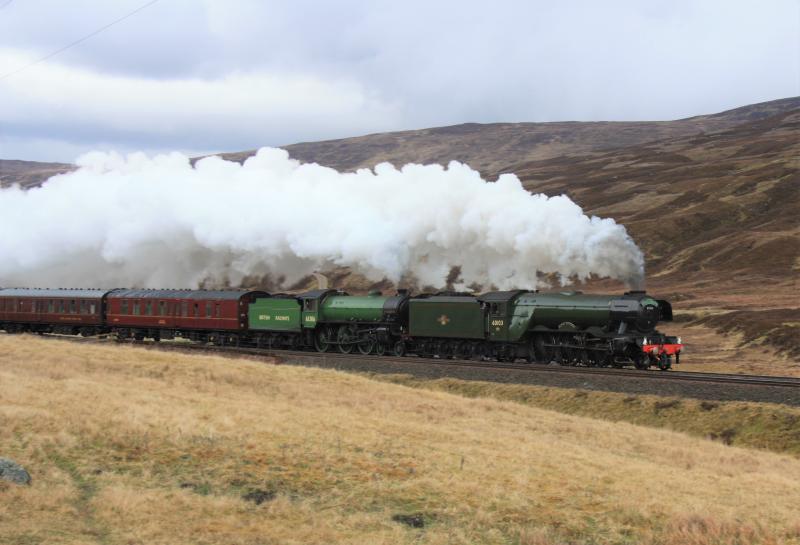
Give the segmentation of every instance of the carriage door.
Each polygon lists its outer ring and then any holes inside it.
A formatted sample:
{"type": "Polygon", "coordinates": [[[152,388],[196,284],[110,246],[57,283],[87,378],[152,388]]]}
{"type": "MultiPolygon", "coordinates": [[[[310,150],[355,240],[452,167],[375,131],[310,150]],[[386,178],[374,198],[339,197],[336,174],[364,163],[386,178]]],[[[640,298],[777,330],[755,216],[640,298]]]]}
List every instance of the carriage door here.
{"type": "Polygon", "coordinates": [[[508,302],[491,302],[489,305],[489,310],[487,318],[488,324],[489,339],[493,341],[506,341],[508,337],[508,331],[507,308],[508,302]]]}

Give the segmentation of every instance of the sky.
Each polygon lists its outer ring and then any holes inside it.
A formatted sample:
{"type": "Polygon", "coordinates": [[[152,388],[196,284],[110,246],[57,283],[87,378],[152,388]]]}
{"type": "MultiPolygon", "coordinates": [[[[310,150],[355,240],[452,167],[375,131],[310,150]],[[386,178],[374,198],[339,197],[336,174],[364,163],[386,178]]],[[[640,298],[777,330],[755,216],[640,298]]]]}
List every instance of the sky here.
{"type": "Polygon", "coordinates": [[[383,1],[159,0],[100,33],[44,61],[23,68],[146,4],[148,0],[0,0],[0,158],[69,162],[91,150],[154,153],[176,150],[193,155],[470,122],[596,120],[665,120],[717,112],[747,104],[800,95],[800,0],[623,0],[521,1],[423,0],[383,1]]]}

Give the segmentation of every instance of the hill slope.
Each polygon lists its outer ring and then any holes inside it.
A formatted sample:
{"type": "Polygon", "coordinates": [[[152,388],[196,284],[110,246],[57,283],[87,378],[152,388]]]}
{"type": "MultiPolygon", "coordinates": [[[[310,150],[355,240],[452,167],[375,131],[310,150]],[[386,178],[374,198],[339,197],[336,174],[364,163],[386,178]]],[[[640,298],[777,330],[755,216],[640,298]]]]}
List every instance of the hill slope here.
{"type": "MultiPolygon", "coordinates": [[[[672,121],[634,122],[580,122],[465,124],[447,127],[384,133],[327,141],[300,143],[283,146],[291,156],[304,162],[314,162],[341,170],[371,167],[380,162],[387,161],[400,165],[408,163],[446,163],[452,160],[462,161],[492,177],[501,172],[512,171],[517,164],[560,156],[619,148],[667,138],[714,132],[795,109],[800,108],[800,96],[745,106],[720,113],[672,121]]],[[[25,187],[37,185],[53,175],[71,170],[72,165],[0,159],[0,187],[18,183],[25,187]]],[[[230,160],[242,161],[253,154],[255,150],[219,154],[230,160]]]]}
{"type": "Polygon", "coordinates": [[[75,168],[73,165],[62,163],[51,163],[0,159],[0,187],[6,187],[14,184],[18,184],[24,188],[28,188],[38,186],[50,177],[67,172],[75,168]]]}
{"type": "MultiPolygon", "coordinates": [[[[800,96],[751,105],[715,114],[673,121],[635,122],[581,122],[465,124],[455,126],[376,134],[352,138],[289,145],[284,147],[295,158],[305,162],[315,162],[341,170],[351,170],[362,167],[370,167],[382,161],[389,161],[399,166],[408,163],[447,163],[452,160],[464,162],[490,176],[513,170],[514,165],[529,161],[636,145],[644,142],[718,131],[790,110],[800,108],[800,96]]],[[[222,155],[227,158],[240,161],[252,154],[254,150],[222,155]]]]}

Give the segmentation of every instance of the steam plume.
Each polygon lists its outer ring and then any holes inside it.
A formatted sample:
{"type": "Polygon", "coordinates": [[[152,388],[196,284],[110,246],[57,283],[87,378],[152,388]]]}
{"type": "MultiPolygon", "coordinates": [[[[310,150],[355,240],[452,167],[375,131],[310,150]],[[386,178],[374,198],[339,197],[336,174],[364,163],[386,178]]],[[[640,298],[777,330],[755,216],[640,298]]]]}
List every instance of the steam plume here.
{"type": "Polygon", "coordinates": [[[314,164],[300,164],[282,150],[264,148],[242,165],[215,157],[203,158],[192,167],[187,156],[177,153],[149,158],[142,154],[90,153],[78,159],[79,170],[50,179],[42,187],[25,191],[15,187],[0,190],[0,285],[115,287],[119,286],[186,287],[218,283],[238,284],[245,277],[268,275],[289,284],[315,270],[337,265],[350,267],[374,281],[412,276],[422,285],[443,286],[453,266],[460,267],[460,285],[535,288],[538,272],[581,278],[594,274],[638,284],[643,275],[643,255],[623,228],[612,220],[588,216],[566,196],[529,195],[515,175],[505,174],[492,184],[463,163],[451,162],[448,166],[408,164],[399,170],[387,163],[348,174],[314,164]]]}

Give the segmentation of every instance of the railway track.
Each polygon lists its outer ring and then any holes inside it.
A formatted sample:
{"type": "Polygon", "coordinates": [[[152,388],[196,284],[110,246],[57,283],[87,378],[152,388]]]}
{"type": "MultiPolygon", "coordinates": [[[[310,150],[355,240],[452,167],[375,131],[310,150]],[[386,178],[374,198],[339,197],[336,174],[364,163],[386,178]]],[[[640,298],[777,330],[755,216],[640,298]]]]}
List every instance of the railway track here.
{"type": "MultiPolygon", "coordinates": [[[[244,347],[200,345],[183,342],[161,341],[139,341],[131,344],[147,348],[191,352],[211,352],[223,354],[279,358],[281,361],[300,360],[310,363],[317,362],[330,366],[339,363],[364,363],[364,371],[370,371],[369,364],[394,364],[398,366],[416,364],[421,364],[443,368],[473,368],[485,371],[513,371],[583,376],[587,378],[594,377],[622,377],[630,379],[723,385],[740,385],[797,389],[800,397],[800,378],[775,376],[647,370],[584,367],[537,364],[523,364],[415,357],[376,356],[357,354],[344,354],[336,352],[322,352],[261,349],[244,347]]],[[[101,336],[88,338],[52,335],[45,335],[42,337],[89,343],[111,343],[112,341],[101,336]]]]}

